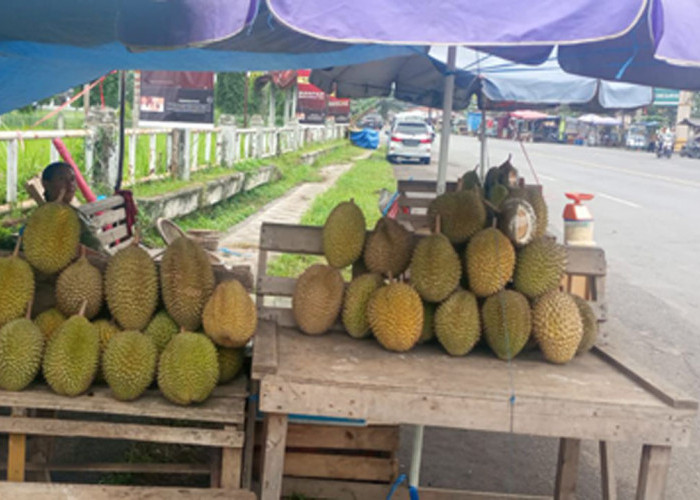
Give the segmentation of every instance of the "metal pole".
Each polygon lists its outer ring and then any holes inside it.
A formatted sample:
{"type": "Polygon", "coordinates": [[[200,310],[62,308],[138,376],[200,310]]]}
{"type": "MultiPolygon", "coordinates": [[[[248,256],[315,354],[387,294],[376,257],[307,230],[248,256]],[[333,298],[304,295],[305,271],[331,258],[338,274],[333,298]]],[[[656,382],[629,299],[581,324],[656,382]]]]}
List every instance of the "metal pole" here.
{"type": "Polygon", "coordinates": [[[418,488],[420,480],[420,472],[422,457],[422,452],[424,437],[424,425],[418,425],[414,427],[413,447],[409,475],[409,485],[418,488]]]}
{"type": "Polygon", "coordinates": [[[445,192],[448,157],[449,141],[451,130],[451,118],[453,102],[454,83],[455,79],[454,73],[456,61],[456,47],[453,46],[448,48],[448,57],[447,68],[448,74],[445,78],[443,102],[442,124],[440,140],[440,153],[438,165],[437,194],[439,195],[445,192]]]}
{"type": "Polygon", "coordinates": [[[119,191],[121,189],[123,173],[124,150],[125,142],[125,127],[124,123],[125,117],[125,100],[126,78],[126,70],[120,70],[119,89],[119,144],[118,142],[119,149],[117,171],[117,177],[115,185],[115,191],[119,191]]]}
{"type": "Polygon", "coordinates": [[[480,177],[482,181],[485,179],[487,155],[486,145],[486,111],[482,110],[481,116],[480,131],[480,177]]]}

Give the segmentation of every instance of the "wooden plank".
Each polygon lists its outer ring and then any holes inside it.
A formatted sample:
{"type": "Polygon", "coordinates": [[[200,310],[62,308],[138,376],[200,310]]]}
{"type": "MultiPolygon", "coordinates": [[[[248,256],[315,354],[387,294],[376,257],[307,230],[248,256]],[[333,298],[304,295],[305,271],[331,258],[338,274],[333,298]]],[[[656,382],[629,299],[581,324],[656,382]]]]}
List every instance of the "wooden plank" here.
{"type": "Polygon", "coordinates": [[[614,469],[614,459],[612,455],[612,451],[611,444],[604,441],[599,441],[599,450],[601,470],[601,482],[602,500],[617,500],[616,481],[614,469]]]}
{"type": "Polygon", "coordinates": [[[381,458],[365,456],[345,455],[339,455],[319,453],[293,452],[288,451],[284,458],[284,475],[295,477],[330,478],[364,481],[371,481],[390,482],[393,478],[395,466],[395,458],[381,458]]]}
{"type": "Polygon", "coordinates": [[[126,211],[124,207],[114,209],[103,212],[102,214],[93,216],[90,221],[90,225],[96,228],[100,229],[108,225],[113,224],[120,222],[125,221],[126,217],[126,211]]]}
{"type": "Polygon", "coordinates": [[[665,381],[645,367],[625,355],[607,343],[606,345],[595,345],[594,352],[621,371],[637,383],[641,385],[665,403],[677,409],[698,409],[698,401],[678,389],[669,383],[665,381]]]}
{"type": "Polygon", "coordinates": [[[126,238],[128,235],[128,231],[127,227],[124,223],[123,225],[114,226],[106,231],[101,232],[96,234],[97,239],[104,245],[108,245],[116,241],[126,238]]]}
{"type": "Polygon", "coordinates": [[[293,294],[297,279],[291,278],[264,275],[257,278],[257,291],[259,294],[275,296],[286,296],[291,297],[293,294]]]}
{"type": "MultiPolygon", "coordinates": [[[[25,478],[26,448],[26,435],[20,431],[20,433],[10,433],[8,440],[8,453],[7,480],[15,482],[23,482],[25,478]]],[[[22,408],[13,408],[10,417],[4,417],[2,418],[13,420],[20,420],[24,419],[23,415],[26,415],[26,410],[22,408]]]]}
{"type": "Polygon", "coordinates": [[[109,422],[101,422],[36,418],[0,417],[0,432],[15,434],[100,438],[107,439],[120,439],[150,442],[175,443],[217,447],[221,446],[236,447],[243,447],[243,433],[238,431],[154,425],[129,424],[109,422]]]}
{"type": "Polygon", "coordinates": [[[156,390],[149,390],[136,401],[128,402],[117,401],[112,396],[108,387],[93,387],[90,393],[71,398],[55,394],[45,385],[33,385],[21,392],[0,391],[0,407],[21,407],[92,413],[107,413],[137,417],[166,418],[181,420],[202,421],[225,423],[242,423],[244,419],[244,410],[247,381],[246,377],[239,377],[231,383],[217,387],[210,398],[202,404],[188,407],[178,406],[169,402],[156,390]]]}
{"type": "Polygon", "coordinates": [[[606,275],[607,263],[606,265],[605,253],[602,248],[576,245],[566,245],[567,257],[566,273],[573,274],[601,276],[606,275]]]}
{"type": "Polygon", "coordinates": [[[55,483],[14,483],[0,482],[0,497],[15,500],[95,500],[136,499],[151,500],[162,499],[177,500],[181,499],[204,500],[255,500],[255,494],[249,491],[240,490],[170,487],[113,486],[55,483]]]}
{"type": "MultiPolygon", "coordinates": [[[[220,482],[222,488],[231,489],[239,489],[241,485],[242,451],[243,451],[241,447],[234,448],[232,447],[223,447],[221,451],[221,471],[220,482]]],[[[223,429],[235,432],[237,427],[226,426],[223,429]]]]}
{"type": "MultiPolygon", "coordinates": [[[[39,463],[27,462],[26,467],[26,471],[56,472],[61,471],[100,472],[104,473],[117,472],[122,472],[156,474],[187,474],[206,475],[210,474],[211,470],[208,464],[186,463],[100,463],[39,463]]],[[[0,465],[0,471],[6,466],[0,465]]]]}
{"type": "Polygon", "coordinates": [[[427,209],[433,200],[435,198],[421,198],[413,197],[401,196],[398,201],[399,206],[404,207],[416,209],[427,209]]]}
{"type": "Polygon", "coordinates": [[[578,474],[578,465],[580,454],[580,447],[581,441],[578,439],[573,439],[561,438],[558,458],[556,479],[554,496],[555,500],[576,500],[576,485],[578,474]]]}
{"type": "MultiPolygon", "coordinates": [[[[266,306],[259,311],[259,320],[261,319],[270,320],[276,322],[279,328],[297,328],[296,320],[294,318],[291,308],[279,307],[268,307],[266,306]]],[[[329,331],[345,332],[344,327],[338,319],[329,329],[329,331]]],[[[299,332],[300,336],[305,334],[299,332]]]]}
{"type": "Polygon", "coordinates": [[[278,500],[281,495],[283,474],[284,470],[285,447],[288,421],[288,415],[269,413],[265,415],[264,422],[263,434],[265,441],[262,460],[263,465],[261,475],[261,500],[278,500]]]}
{"type": "MultiPolygon", "coordinates": [[[[398,183],[397,190],[401,192],[413,192],[436,193],[437,187],[437,181],[419,180],[399,180],[398,183]]],[[[455,191],[457,186],[457,182],[446,182],[446,191],[455,191]]]]}
{"type": "Polygon", "coordinates": [[[254,337],[253,350],[253,363],[251,376],[256,380],[265,374],[273,374],[276,372],[278,363],[277,344],[277,324],[273,321],[259,319],[257,329],[254,337]]]}
{"type": "Polygon", "coordinates": [[[663,500],[670,460],[671,446],[662,446],[644,445],[642,451],[636,496],[636,500],[663,500]]]}
{"type": "Polygon", "coordinates": [[[279,224],[264,222],[261,228],[260,245],[260,249],[277,252],[302,253],[317,255],[323,255],[322,240],[322,227],[279,224]]]}
{"type": "Polygon", "coordinates": [[[124,205],[124,201],[123,197],[119,195],[115,195],[104,199],[82,205],[79,209],[84,215],[89,216],[94,214],[100,212],[107,210],[116,208],[124,205]]]}
{"type": "MultiPolygon", "coordinates": [[[[294,494],[303,495],[307,498],[341,500],[376,499],[386,498],[390,490],[390,485],[363,482],[285,477],[283,485],[283,496],[290,496],[294,494]]],[[[421,500],[552,500],[552,496],[547,496],[516,494],[479,492],[449,489],[425,487],[419,487],[419,495],[421,500]]],[[[399,487],[393,495],[392,500],[410,500],[407,487],[399,487]]]]}
{"type": "Polygon", "coordinates": [[[399,426],[380,426],[354,427],[327,425],[299,424],[289,424],[287,438],[287,448],[318,448],[335,449],[366,450],[392,452],[397,452],[399,445],[399,426]]]}

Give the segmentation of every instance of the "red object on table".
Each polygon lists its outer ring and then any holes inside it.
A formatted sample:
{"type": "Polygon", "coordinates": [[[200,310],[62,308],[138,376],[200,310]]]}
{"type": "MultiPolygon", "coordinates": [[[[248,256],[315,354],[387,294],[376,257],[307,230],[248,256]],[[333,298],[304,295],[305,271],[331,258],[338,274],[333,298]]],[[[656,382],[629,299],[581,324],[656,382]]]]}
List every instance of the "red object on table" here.
{"type": "Polygon", "coordinates": [[[572,221],[583,220],[592,220],[592,216],[587,208],[581,203],[584,201],[589,201],[594,198],[594,194],[585,193],[571,192],[565,194],[566,197],[574,201],[574,203],[570,203],[565,206],[563,216],[564,220],[572,221]]]}

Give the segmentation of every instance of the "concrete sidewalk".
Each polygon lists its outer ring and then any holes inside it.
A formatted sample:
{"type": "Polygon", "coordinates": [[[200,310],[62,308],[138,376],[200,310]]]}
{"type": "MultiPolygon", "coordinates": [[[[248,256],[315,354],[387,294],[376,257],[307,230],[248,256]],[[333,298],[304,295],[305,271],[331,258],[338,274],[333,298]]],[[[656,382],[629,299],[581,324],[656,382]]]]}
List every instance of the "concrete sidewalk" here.
{"type": "Polygon", "coordinates": [[[305,183],[291,189],[288,193],[264,206],[257,212],[230,229],[220,242],[219,246],[221,258],[229,265],[248,265],[255,276],[257,266],[258,250],[261,226],[263,221],[290,224],[298,224],[317,196],[331,187],[341,175],[350,169],[356,161],[365,158],[370,155],[362,155],[353,159],[353,163],[331,165],[321,168],[319,172],[323,179],[321,182],[305,183]]]}

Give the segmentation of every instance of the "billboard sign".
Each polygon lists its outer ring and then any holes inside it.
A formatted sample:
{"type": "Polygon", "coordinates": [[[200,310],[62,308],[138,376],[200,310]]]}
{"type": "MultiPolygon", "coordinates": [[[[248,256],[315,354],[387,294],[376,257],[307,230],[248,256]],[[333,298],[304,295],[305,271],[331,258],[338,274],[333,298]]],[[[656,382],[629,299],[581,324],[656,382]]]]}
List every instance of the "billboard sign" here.
{"type": "Polygon", "coordinates": [[[336,123],[349,123],[350,119],[350,99],[338,98],[332,95],[328,95],[328,115],[334,117],[336,123]]]}
{"type": "Polygon", "coordinates": [[[296,112],[300,123],[311,123],[320,124],[325,122],[327,111],[327,103],[326,94],[320,89],[309,82],[310,70],[297,70],[297,76],[298,98],[296,112]]]}
{"type": "Polygon", "coordinates": [[[139,124],[148,127],[203,128],[213,127],[214,119],[214,72],[145,71],[141,71],[140,105],[139,109],[140,117],[139,124]]]}
{"type": "Polygon", "coordinates": [[[677,107],[679,103],[680,90],[654,88],[654,97],[653,104],[654,106],[677,107]]]}

